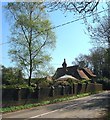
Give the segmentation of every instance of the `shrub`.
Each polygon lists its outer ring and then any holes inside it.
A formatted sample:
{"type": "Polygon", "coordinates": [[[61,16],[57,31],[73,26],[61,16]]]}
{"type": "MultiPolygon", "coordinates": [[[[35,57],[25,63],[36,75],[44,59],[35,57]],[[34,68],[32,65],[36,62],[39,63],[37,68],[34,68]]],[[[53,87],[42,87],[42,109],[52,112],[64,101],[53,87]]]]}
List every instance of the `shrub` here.
{"type": "Polygon", "coordinates": [[[90,83],[90,80],[84,80],[86,79],[82,80],[81,79],[81,83],[90,83]]]}
{"type": "Polygon", "coordinates": [[[3,84],[2,89],[19,89],[26,88],[33,92],[34,92],[34,91],[36,87],[37,86],[28,86],[27,84],[23,84],[21,85],[4,85],[3,84]]]}
{"type": "Polygon", "coordinates": [[[95,82],[102,84],[103,85],[103,89],[106,90],[110,90],[110,80],[106,78],[101,78],[103,79],[97,79],[97,81],[95,82]]]}
{"type": "Polygon", "coordinates": [[[74,83],[78,83],[79,81],[71,79],[70,77],[67,81],[68,81],[69,85],[73,85],[74,83]]]}
{"type": "Polygon", "coordinates": [[[66,86],[64,85],[68,85],[70,84],[66,81],[56,81],[55,85],[58,86],[56,85],[66,86]]]}

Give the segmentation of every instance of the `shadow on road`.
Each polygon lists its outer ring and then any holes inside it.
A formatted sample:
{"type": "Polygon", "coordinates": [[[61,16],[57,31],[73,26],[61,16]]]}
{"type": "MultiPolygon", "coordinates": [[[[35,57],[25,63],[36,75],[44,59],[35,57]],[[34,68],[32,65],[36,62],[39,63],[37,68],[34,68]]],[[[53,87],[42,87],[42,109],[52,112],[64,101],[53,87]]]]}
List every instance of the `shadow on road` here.
{"type": "Polygon", "coordinates": [[[94,110],[95,109],[104,109],[102,108],[106,109],[109,109],[110,107],[110,101],[109,103],[110,99],[110,94],[107,95],[103,94],[104,95],[101,94],[100,96],[100,94],[96,96],[93,96],[91,100],[88,101],[82,105],[82,109],[86,109],[90,110],[90,109],[94,110]]]}
{"type": "Polygon", "coordinates": [[[104,113],[107,113],[107,115],[109,110],[110,112],[110,93],[106,94],[102,94],[103,93],[99,94],[90,96],[92,97],[87,97],[84,99],[82,99],[74,100],[64,104],[63,106],[61,102],[61,104],[59,103],[52,106],[48,106],[47,109],[52,110],[59,109],[63,108],[70,111],[79,110],[89,110],[87,111],[92,110],[90,111],[94,110],[92,111],[96,110],[100,110],[104,113]],[[69,107],[66,107],[68,108],[65,107],[70,105],[74,105],[69,107]]]}

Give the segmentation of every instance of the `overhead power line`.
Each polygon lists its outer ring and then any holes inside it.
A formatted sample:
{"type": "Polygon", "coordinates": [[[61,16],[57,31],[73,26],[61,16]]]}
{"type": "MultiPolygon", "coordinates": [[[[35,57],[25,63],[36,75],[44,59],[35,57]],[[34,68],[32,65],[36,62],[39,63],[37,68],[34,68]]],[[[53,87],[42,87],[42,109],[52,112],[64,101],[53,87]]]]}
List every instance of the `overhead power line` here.
{"type": "Polygon", "coordinates": [[[0,43],[0,45],[2,45],[10,43],[12,41],[7,41],[9,42],[0,43]]]}
{"type": "MultiPolygon", "coordinates": [[[[93,15],[101,13],[107,11],[109,9],[105,9],[105,10],[94,13],[87,16],[76,19],[62,24],[56,26],[48,29],[45,29],[45,31],[52,30],[50,29],[55,29],[66,25],[70,24],[83,19],[89,17],[93,16],[93,15]]],[[[9,44],[11,41],[8,42],[0,43],[0,45],[9,44]]]]}

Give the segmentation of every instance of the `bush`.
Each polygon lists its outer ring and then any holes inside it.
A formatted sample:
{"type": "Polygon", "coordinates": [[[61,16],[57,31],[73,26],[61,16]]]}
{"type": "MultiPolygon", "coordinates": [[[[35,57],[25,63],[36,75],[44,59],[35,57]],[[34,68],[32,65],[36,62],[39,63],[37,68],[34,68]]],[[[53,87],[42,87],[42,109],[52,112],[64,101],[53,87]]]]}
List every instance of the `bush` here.
{"type": "Polygon", "coordinates": [[[69,85],[73,85],[74,83],[78,83],[80,81],[74,80],[70,78],[71,79],[66,80],[68,81],[69,85]]]}
{"type": "Polygon", "coordinates": [[[56,81],[54,84],[54,86],[62,85],[61,86],[69,85],[70,84],[66,81],[56,81]]]}
{"type": "Polygon", "coordinates": [[[92,81],[88,80],[84,80],[86,79],[82,80],[81,79],[81,83],[90,83],[92,81]]]}
{"type": "Polygon", "coordinates": [[[24,84],[20,85],[4,85],[3,84],[2,89],[21,89],[26,88],[30,90],[31,91],[35,91],[33,90],[37,87],[35,86],[28,86],[27,84],[24,84]]]}
{"type": "Polygon", "coordinates": [[[99,79],[95,82],[102,84],[103,86],[103,90],[110,90],[110,80],[109,80],[106,78],[101,78],[103,79],[99,79]]]}
{"type": "Polygon", "coordinates": [[[35,84],[41,87],[48,87],[52,85],[53,83],[53,81],[50,81],[44,78],[38,78],[34,79],[36,80],[35,84]]]}

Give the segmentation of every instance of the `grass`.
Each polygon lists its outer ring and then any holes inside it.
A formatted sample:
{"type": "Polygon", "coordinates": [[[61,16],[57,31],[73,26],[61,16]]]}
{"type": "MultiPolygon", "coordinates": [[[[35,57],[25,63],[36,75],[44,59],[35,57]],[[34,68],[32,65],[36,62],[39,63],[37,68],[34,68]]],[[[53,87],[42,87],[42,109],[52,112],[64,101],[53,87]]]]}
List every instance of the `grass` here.
{"type": "Polygon", "coordinates": [[[17,106],[13,106],[2,108],[0,108],[0,112],[3,113],[12,112],[20,110],[27,109],[40,106],[51,104],[65,101],[72,100],[74,99],[83,97],[88,96],[92,94],[99,93],[97,92],[93,93],[85,93],[72,96],[66,96],[59,98],[55,98],[48,100],[38,102],[40,103],[29,104],[17,106]]]}

